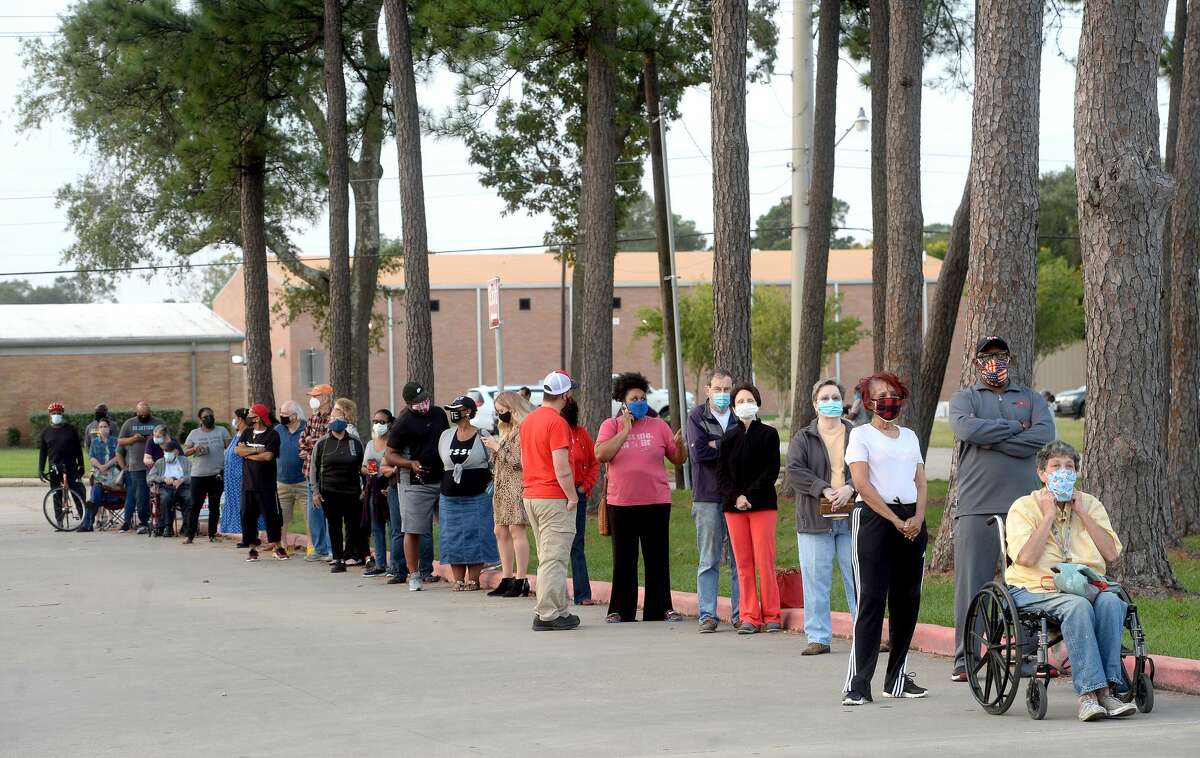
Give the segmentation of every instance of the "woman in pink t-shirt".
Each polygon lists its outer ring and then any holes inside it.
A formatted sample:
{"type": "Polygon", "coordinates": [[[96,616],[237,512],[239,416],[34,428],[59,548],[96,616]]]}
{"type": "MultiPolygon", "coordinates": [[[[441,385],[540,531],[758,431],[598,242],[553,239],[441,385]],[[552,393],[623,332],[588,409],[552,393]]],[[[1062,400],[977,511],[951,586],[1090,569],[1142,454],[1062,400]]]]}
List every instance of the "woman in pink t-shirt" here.
{"type": "Polygon", "coordinates": [[[606,485],[613,554],[612,589],[606,622],[613,623],[635,621],[638,595],[638,545],[640,541],[645,571],[645,593],[642,620],[678,621],[683,617],[671,607],[668,541],[671,497],[664,458],[676,465],[682,465],[687,459],[687,446],[682,443],[682,432],[675,432],[661,419],[650,416],[646,396],[650,386],[642,374],[631,372],[619,375],[614,381],[614,399],[623,404],[619,416],[605,420],[598,433],[595,449],[597,460],[607,465],[606,485]]]}

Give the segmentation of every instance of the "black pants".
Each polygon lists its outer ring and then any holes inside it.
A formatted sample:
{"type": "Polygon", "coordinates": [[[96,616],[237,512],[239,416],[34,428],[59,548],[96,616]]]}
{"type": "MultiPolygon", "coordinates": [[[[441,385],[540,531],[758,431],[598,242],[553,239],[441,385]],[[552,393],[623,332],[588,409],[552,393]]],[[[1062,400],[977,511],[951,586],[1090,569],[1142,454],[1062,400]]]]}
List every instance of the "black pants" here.
{"type": "Polygon", "coordinates": [[[173,536],[174,524],[174,513],[177,508],[186,515],[190,496],[187,486],[175,487],[159,483],[157,487],[158,511],[158,519],[154,526],[156,533],[166,533],[173,536]]]}
{"type": "Polygon", "coordinates": [[[327,521],[332,555],[335,561],[343,561],[354,558],[365,558],[367,543],[366,534],[361,524],[361,499],[359,493],[341,493],[329,491],[321,491],[322,502],[321,507],[327,521]]]}
{"type": "Polygon", "coordinates": [[[208,525],[208,535],[211,539],[217,535],[220,518],[220,504],[223,491],[223,481],[220,474],[208,476],[193,476],[190,481],[191,494],[190,503],[185,513],[185,518],[182,531],[183,536],[193,538],[197,536],[199,516],[207,497],[209,510],[208,525]]]}
{"type": "Polygon", "coordinates": [[[258,533],[257,524],[260,512],[265,519],[268,539],[270,543],[277,543],[281,540],[282,516],[276,492],[273,488],[270,492],[259,492],[243,491],[242,496],[242,526],[243,542],[252,545],[258,541],[258,533]]]}
{"type": "Polygon", "coordinates": [[[622,621],[636,621],[638,593],[638,547],[640,542],[645,571],[645,592],[643,608],[643,621],[663,620],[667,611],[672,608],[669,569],[669,523],[671,511],[670,503],[632,506],[608,506],[613,554],[613,569],[612,584],[608,614],[620,614],[622,621]]]}
{"type": "MultiPolygon", "coordinates": [[[[896,695],[902,687],[907,656],[917,621],[928,533],[924,524],[915,540],[909,541],[889,522],[864,505],[854,509],[852,520],[852,546],[857,595],[857,615],[845,691],[870,696],[872,680],[877,662],[885,607],[889,610],[890,650],[884,688],[896,695]]],[[[892,504],[891,508],[901,520],[915,516],[916,504],[892,504]]]]}
{"type": "MultiPolygon", "coordinates": [[[[67,485],[69,489],[74,491],[79,495],[81,503],[87,503],[87,494],[84,486],[77,475],[68,469],[67,478],[67,485]]],[[[56,519],[61,526],[62,521],[63,493],[56,493],[53,499],[56,519]]],[[[51,490],[61,485],[61,475],[56,472],[56,468],[52,465],[49,480],[49,485],[51,490]]],[[[77,508],[76,518],[82,518],[84,513],[77,508]]]]}

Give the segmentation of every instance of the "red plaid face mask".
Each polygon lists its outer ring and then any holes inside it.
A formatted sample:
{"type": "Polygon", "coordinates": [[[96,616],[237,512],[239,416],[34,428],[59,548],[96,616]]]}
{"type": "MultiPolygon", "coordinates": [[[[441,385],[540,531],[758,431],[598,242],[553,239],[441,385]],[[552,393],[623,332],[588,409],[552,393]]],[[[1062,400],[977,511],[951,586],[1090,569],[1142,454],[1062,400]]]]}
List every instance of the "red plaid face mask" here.
{"type": "Polygon", "coordinates": [[[903,402],[900,398],[892,397],[883,397],[873,400],[874,408],[874,412],[883,419],[887,421],[892,421],[899,417],[903,402]]]}

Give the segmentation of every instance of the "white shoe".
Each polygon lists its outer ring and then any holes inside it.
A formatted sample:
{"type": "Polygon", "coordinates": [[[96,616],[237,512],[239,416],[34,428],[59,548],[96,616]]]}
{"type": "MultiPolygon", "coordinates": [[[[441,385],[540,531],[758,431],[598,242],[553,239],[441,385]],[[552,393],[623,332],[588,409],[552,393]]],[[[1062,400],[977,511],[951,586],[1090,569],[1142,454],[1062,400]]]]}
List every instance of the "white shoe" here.
{"type": "Polygon", "coordinates": [[[1136,712],[1136,706],[1132,703],[1126,703],[1115,697],[1110,692],[1097,698],[1099,705],[1105,710],[1108,717],[1113,718],[1128,716],[1136,712]]]}
{"type": "Polygon", "coordinates": [[[410,592],[422,591],[423,587],[422,584],[423,584],[419,574],[416,574],[409,577],[408,586],[410,592]]]}
{"type": "Polygon", "coordinates": [[[1078,717],[1081,722],[1088,722],[1103,719],[1107,717],[1107,710],[1091,695],[1084,695],[1079,702],[1079,706],[1078,717]]]}

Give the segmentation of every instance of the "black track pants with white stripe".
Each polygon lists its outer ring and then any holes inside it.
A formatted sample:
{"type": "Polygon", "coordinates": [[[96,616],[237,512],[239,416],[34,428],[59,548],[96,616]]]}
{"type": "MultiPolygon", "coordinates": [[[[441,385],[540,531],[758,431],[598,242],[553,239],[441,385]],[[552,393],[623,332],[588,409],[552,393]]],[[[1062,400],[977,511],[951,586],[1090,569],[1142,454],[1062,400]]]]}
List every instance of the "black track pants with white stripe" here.
{"type": "MultiPolygon", "coordinates": [[[[869,696],[879,651],[885,607],[889,610],[890,651],[884,689],[897,696],[903,687],[907,656],[918,616],[926,546],[929,536],[924,523],[916,540],[907,540],[896,527],[865,505],[858,505],[852,515],[852,546],[857,595],[857,616],[845,690],[869,696]]],[[[890,504],[892,509],[901,520],[915,516],[916,504],[890,504]]]]}

